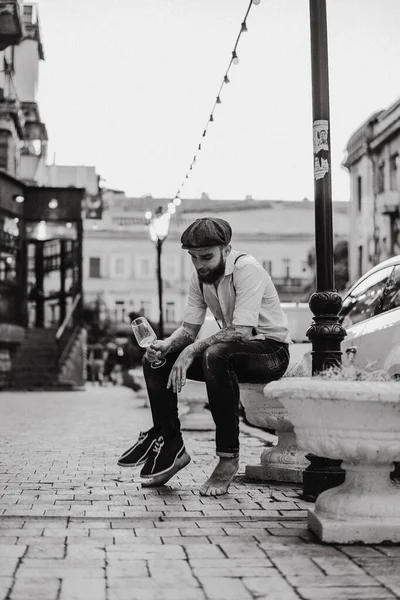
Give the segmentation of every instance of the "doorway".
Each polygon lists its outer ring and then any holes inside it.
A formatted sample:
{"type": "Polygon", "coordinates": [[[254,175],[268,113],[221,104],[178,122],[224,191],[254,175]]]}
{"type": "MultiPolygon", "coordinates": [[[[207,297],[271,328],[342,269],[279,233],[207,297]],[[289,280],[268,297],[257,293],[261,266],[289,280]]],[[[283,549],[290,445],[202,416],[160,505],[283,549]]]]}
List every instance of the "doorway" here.
{"type": "Polygon", "coordinates": [[[71,223],[63,224],[58,223],[56,228],[47,227],[45,232],[40,229],[41,223],[35,224],[31,223],[27,228],[26,249],[27,257],[27,287],[28,309],[28,328],[59,328],[68,313],[68,309],[72,304],[76,294],[80,292],[80,283],[81,279],[79,255],[79,243],[71,223]]]}

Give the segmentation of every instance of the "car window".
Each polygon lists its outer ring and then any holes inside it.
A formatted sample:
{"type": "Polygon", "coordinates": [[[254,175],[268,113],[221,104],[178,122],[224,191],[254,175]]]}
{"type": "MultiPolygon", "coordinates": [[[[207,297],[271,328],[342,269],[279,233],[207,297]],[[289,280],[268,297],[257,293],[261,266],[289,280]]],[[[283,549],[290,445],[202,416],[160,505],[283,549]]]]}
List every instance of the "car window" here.
{"type": "Polygon", "coordinates": [[[400,306],[400,265],[397,265],[393,270],[386,284],[384,292],[380,309],[380,312],[385,312],[391,310],[400,306]]]}
{"type": "Polygon", "coordinates": [[[382,297],[385,286],[390,274],[393,269],[393,265],[382,269],[372,274],[357,285],[348,296],[344,299],[342,308],[340,314],[343,326],[347,328],[357,323],[365,320],[377,314],[381,309],[382,297]]]}

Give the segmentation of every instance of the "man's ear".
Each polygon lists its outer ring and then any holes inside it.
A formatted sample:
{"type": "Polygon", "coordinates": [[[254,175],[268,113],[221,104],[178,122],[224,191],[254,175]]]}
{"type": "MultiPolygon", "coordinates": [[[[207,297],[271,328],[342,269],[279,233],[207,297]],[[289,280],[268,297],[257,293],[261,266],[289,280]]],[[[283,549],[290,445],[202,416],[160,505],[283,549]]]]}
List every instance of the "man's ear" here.
{"type": "Polygon", "coordinates": [[[229,244],[225,247],[224,252],[226,258],[230,253],[232,249],[232,248],[231,244],[229,244]]]}

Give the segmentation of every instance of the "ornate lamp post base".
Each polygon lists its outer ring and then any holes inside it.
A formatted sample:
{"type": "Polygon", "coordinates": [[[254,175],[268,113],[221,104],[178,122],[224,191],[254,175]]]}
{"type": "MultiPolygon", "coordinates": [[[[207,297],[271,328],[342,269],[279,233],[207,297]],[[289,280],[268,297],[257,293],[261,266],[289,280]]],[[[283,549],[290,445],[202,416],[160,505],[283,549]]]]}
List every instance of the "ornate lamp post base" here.
{"type": "MultiPolygon", "coordinates": [[[[320,292],[316,291],[311,297],[309,301],[310,308],[314,315],[313,322],[306,334],[313,343],[313,375],[332,366],[338,366],[341,362],[341,354],[340,345],[346,334],[344,328],[339,324],[338,314],[341,307],[341,296],[335,291],[328,291],[320,292]]],[[[340,467],[341,461],[316,456],[309,453],[306,457],[311,463],[303,473],[303,500],[314,501],[320,493],[328,489],[340,485],[344,480],[346,472],[340,467]]]]}

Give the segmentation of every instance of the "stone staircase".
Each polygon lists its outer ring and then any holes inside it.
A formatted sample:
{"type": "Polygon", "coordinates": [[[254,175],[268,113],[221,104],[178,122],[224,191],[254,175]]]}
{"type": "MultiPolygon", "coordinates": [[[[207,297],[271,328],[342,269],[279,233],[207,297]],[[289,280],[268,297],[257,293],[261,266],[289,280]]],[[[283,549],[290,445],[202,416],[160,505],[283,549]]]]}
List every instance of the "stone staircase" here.
{"type": "Polygon", "coordinates": [[[24,340],[15,353],[12,358],[12,366],[7,387],[8,389],[21,390],[28,390],[41,389],[45,390],[64,389],[71,389],[72,385],[65,381],[59,382],[59,366],[57,362],[58,352],[55,336],[57,331],[55,328],[41,329],[37,329],[28,329],[24,340]]]}

